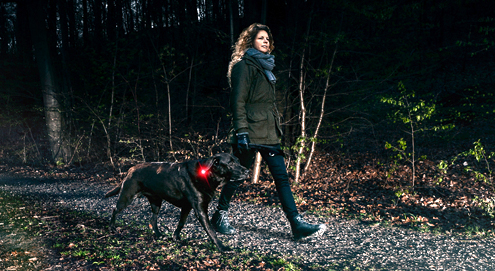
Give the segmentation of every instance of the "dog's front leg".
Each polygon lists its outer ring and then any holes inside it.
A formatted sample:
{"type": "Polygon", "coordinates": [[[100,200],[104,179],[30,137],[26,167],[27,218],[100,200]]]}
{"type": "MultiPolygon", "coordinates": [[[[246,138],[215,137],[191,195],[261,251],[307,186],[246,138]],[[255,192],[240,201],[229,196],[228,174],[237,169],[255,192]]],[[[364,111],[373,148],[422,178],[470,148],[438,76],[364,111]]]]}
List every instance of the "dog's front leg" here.
{"type": "Polygon", "coordinates": [[[179,222],[175,231],[174,232],[173,238],[175,241],[179,241],[181,239],[180,237],[180,233],[184,226],[187,220],[187,218],[192,208],[190,205],[186,205],[181,208],[181,212],[179,222]]]}
{"type": "Polygon", "coordinates": [[[209,220],[208,217],[208,212],[207,210],[208,206],[208,202],[203,202],[202,204],[198,203],[194,205],[195,213],[198,219],[203,227],[207,233],[210,239],[218,248],[220,252],[225,252],[230,251],[230,248],[224,246],[218,238],[215,231],[213,230],[209,220]]]}
{"type": "Polygon", "coordinates": [[[160,198],[147,197],[149,201],[151,207],[152,213],[151,224],[156,238],[159,239],[162,235],[159,230],[157,224],[158,215],[160,211],[162,202],[162,199],[160,198]]]}

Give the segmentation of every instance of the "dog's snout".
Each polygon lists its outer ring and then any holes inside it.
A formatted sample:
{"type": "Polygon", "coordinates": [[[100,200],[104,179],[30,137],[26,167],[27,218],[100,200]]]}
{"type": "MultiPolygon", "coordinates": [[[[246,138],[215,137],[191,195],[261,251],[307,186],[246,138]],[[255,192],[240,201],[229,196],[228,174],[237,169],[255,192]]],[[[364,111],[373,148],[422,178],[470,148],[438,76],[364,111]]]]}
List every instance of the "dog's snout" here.
{"type": "Polygon", "coordinates": [[[240,181],[245,180],[249,178],[250,170],[249,170],[244,167],[240,165],[239,165],[232,171],[233,173],[231,180],[232,181],[240,181]]]}

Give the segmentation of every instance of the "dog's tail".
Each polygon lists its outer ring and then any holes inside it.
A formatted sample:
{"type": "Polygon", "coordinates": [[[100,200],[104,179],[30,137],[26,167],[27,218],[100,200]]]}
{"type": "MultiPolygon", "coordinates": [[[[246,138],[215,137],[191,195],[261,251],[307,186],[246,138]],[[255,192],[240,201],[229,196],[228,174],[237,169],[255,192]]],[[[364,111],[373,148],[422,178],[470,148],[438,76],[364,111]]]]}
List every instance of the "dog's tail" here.
{"type": "Polygon", "coordinates": [[[105,198],[111,197],[116,195],[120,192],[121,188],[121,185],[116,186],[114,189],[113,189],[105,194],[105,198]]]}

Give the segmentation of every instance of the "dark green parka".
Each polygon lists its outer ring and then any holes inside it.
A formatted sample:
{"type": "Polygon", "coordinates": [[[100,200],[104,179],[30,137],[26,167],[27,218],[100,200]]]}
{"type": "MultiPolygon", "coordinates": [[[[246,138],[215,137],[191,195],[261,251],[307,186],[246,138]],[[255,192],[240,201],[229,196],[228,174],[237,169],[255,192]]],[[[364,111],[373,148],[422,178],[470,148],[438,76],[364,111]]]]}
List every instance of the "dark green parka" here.
{"type": "Polygon", "coordinates": [[[282,133],[280,126],[279,114],[276,106],[275,85],[270,83],[261,66],[257,60],[248,55],[244,55],[242,60],[234,65],[231,72],[231,89],[230,104],[233,116],[232,126],[230,136],[230,143],[237,144],[237,139],[234,133],[248,132],[251,143],[268,145],[279,144],[282,133]]]}

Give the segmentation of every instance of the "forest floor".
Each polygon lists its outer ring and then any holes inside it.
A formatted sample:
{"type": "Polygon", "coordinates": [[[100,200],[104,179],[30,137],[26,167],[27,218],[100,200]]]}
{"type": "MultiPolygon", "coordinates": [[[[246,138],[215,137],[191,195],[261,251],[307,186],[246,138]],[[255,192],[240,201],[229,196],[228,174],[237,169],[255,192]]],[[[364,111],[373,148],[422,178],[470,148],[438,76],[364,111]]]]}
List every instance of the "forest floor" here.
{"type": "MultiPolygon", "coordinates": [[[[495,194],[491,180],[476,180],[474,172],[466,167],[466,161],[460,161],[446,173],[440,174],[437,162],[426,160],[417,162],[414,187],[410,165],[397,165],[394,161],[384,162],[369,154],[346,155],[334,153],[320,153],[315,156],[313,164],[303,181],[293,185],[293,191],[300,211],[319,217],[328,217],[358,221],[369,227],[380,226],[411,230],[415,232],[454,236],[471,239],[495,238],[494,218],[495,210],[495,194]]],[[[137,230],[122,229],[118,236],[103,234],[108,228],[108,219],[67,209],[55,204],[45,204],[33,198],[22,198],[0,189],[0,267],[4,270],[62,270],[69,266],[75,270],[144,270],[330,270],[361,270],[368,269],[358,263],[348,263],[331,267],[305,263],[295,258],[267,256],[249,250],[239,250],[235,257],[215,252],[214,247],[206,241],[188,245],[165,242],[158,244],[159,252],[139,253],[152,239],[149,228],[145,227],[137,230]],[[141,244],[123,254],[112,253],[108,248],[122,248],[126,241],[141,244]],[[94,239],[93,243],[80,247],[82,239],[94,239]],[[162,264],[155,264],[158,258],[162,264]]],[[[0,172],[18,178],[83,180],[92,183],[116,184],[124,176],[102,165],[79,167],[52,167],[7,166],[0,166],[0,172]]],[[[263,166],[260,181],[256,184],[244,183],[239,190],[235,200],[262,206],[279,206],[274,185],[263,166]]]]}

